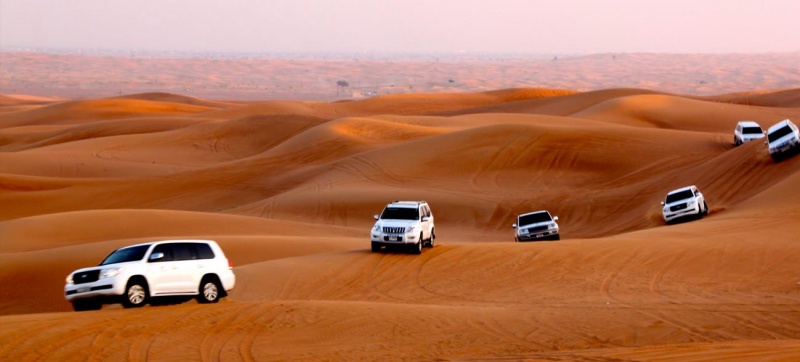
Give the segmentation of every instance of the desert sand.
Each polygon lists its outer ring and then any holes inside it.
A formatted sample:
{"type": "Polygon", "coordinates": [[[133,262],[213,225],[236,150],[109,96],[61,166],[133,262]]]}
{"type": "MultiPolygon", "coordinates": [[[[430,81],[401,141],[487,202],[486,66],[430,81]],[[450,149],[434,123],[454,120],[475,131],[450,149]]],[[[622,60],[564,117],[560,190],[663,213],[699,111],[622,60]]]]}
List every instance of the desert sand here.
{"type": "Polygon", "coordinates": [[[555,87],[454,93],[409,93],[334,102],[285,100],[251,102],[210,100],[172,93],[144,93],[101,98],[73,99],[7,95],[0,98],[0,348],[1,360],[220,360],[224,361],[309,360],[792,361],[800,355],[800,156],[774,163],[761,141],[733,148],[732,133],[737,120],[750,119],[768,126],[785,118],[800,120],[800,89],[743,91],[702,95],[629,88],[582,91],[555,87]],[[139,242],[173,238],[208,238],[217,240],[233,263],[238,283],[228,298],[211,306],[189,301],[130,310],[108,304],[101,311],[75,313],[63,297],[64,277],[74,269],[94,265],[115,248],[139,242]],[[418,255],[370,252],[368,234],[373,215],[394,199],[428,200],[436,217],[437,246],[418,255]],[[669,190],[696,184],[705,195],[712,212],[706,218],[667,226],[662,222],[659,203],[669,190]],[[515,215],[544,208],[560,217],[561,242],[513,243],[515,215]]]}

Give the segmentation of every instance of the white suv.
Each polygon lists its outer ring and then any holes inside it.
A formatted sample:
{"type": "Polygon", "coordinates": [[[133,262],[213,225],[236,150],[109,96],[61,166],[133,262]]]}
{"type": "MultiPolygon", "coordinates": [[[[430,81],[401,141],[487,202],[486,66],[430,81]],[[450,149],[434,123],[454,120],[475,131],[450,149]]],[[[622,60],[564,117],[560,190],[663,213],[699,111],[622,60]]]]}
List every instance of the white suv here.
{"type": "Polygon", "coordinates": [[[232,265],[216,242],[208,240],[166,240],[135,245],[117,249],[105,258],[98,266],[76,270],[66,277],[65,296],[76,311],[93,310],[100,309],[105,301],[121,301],[124,307],[129,308],[144,306],[151,297],[166,296],[196,296],[200,303],[215,303],[234,288],[235,282],[232,265]]]}
{"type": "Polygon", "coordinates": [[[778,161],[784,157],[800,150],[800,132],[797,126],[788,119],[782,121],[777,123],[769,128],[767,134],[767,142],[769,153],[775,161],[778,161]]]}
{"type": "Polygon", "coordinates": [[[515,236],[515,241],[520,242],[526,241],[549,240],[560,240],[559,227],[557,223],[558,216],[553,216],[547,211],[543,210],[519,215],[516,223],[512,225],[516,229],[515,236]]]}
{"type": "Polygon", "coordinates": [[[739,121],[734,131],[734,145],[737,146],[741,145],[747,142],[759,139],[765,137],[764,131],[761,126],[757,123],[752,121],[739,121]]]}
{"type": "Polygon", "coordinates": [[[663,218],[665,222],[670,223],[677,219],[689,216],[701,217],[708,214],[708,206],[703,195],[696,186],[693,185],[669,192],[666,196],[665,201],[661,201],[663,218]]]}
{"type": "Polygon", "coordinates": [[[393,201],[386,206],[381,214],[374,216],[376,222],[371,232],[371,244],[373,252],[379,252],[383,246],[390,246],[397,245],[410,248],[411,251],[417,254],[421,253],[423,246],[433,247],[435,238],[434,218],[427,202],[423,201],[393,201]]]}

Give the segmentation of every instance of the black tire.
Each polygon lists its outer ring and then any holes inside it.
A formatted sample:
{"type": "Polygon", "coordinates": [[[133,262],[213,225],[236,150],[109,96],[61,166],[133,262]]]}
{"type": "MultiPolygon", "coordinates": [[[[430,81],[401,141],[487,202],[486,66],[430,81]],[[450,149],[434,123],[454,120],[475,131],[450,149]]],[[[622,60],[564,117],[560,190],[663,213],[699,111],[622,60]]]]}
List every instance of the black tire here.
{"type": "Polygon", "coordinates": [[[431,229],[430,237],[429,238],[427,243],[427,247],[432,248],[435,246],[435,229],[431,229]]]}
{"type": "Polygon", "coordinates": [[[72,302],[73,309],[77,312],[86,311],[98,310],[102,308],[102,302],[92,299],[79,299],[72,302]]]}
{"type": "Polygon", "coordinates": [[[124,308],[136,308],[141,307],[148,303],[149,299],[149,289],[145,280],[140,277],[134,277],[129,280],[126,287],[125,292],[122,297],[122,304],[124,308]]]}
{"type": "Polygon", "coordinates": [[[707,203],[704,200],[703,207],[704,208],[702,214],[703,216],[704,214],[704,216],[709,214],[709,211],[707,203]]]}
{"type": "Polygon", "coordinates": [[[197,301],[204,304],[213,303],[217,303],[223,295],[221,284],[217,278],[213,276],[205,276],[201,281],[199,285],[198,292],[197,301]]]}
{"type": "Polygon", "coordinates": [[[552,240],[556,240],[556,241],[560,240],[560,234],[557,234],[553,236],[552,240]]]}
{"type": "Polygon", "coordinates": [[[423,240],[423,233],[421,232],[417,243],[411,245],[411,252],[414,254],[421,254],[423,246],[424,241],[423,240]]]}
{"type": "Polygon", "coordinates": [[[381,250],[381,244],[379,243],[372,242],[371,245],[371,249],[373,253],[382,251],[381,250]]]}

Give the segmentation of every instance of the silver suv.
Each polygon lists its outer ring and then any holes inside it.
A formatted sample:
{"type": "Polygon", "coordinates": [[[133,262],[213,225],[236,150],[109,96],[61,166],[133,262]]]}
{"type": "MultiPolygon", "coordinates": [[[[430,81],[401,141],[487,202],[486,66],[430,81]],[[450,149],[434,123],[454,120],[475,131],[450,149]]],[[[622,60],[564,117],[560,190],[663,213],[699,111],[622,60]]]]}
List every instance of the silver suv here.
{"type": "Polygon", "coordinates": [[[678,219],[690,216],[701,217],[708,214],[708,206],[703,195],[696,186],[692,185],[669,192],[666,196],[665,200],[661,202],[663,219],[666,223],[670,223],[678,219]]]}
{"type": "Polygon", "coordinates": [[[434,217],[428,204],[424,201],[393,201],[386,206],[381,214],[374,216],[376,222],[371,232],[371,246],[373,252],[378,252],[385,246],[399,246],[408,248],[413,252],[417,254],[421,253],[423,246],[434,247],[435,234],[434,217]]]}
{"type": "Polygon", "coordinates": [[[79,311],[100,309],[104,302],[112,302],[121,301],[125,308],[141,307],[147,303],[151,297],[170,296],[196,296],[200,303],[215,303],[235,286],[235,278],[231,263],[226,257],[217,243],[209,240],[167,240],[135,245],[117,249],[109,255],[97,266],[77,270],[67,276],[64,290],[66,299],[72,303],[74,310],[79,311]]]}
{"type": "Polygon", "coordinates": [[[515,235],[515,241],[519,242],[545,240],[560,240],[559,226],[556,222],[559,216],[552,216],[547,210],[542,210],[519,215],[517,218],[517,222],[512,225],[516,230],[515,235]]]}

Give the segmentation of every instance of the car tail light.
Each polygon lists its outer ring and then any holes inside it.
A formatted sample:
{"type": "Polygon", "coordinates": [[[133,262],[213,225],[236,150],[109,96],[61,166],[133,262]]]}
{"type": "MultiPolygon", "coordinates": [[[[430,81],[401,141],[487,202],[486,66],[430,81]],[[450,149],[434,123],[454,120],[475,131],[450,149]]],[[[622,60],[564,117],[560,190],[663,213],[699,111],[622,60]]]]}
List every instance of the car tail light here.
{"type": "Polygon", "coordinates": [[[229,258],[228,261],[228,268],[231,269],[232,269],[233,265],[231,260],[229,258]]]}

